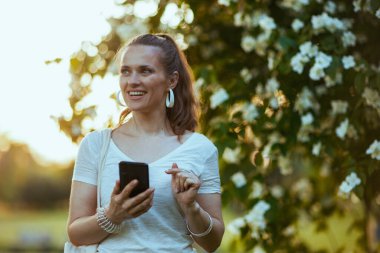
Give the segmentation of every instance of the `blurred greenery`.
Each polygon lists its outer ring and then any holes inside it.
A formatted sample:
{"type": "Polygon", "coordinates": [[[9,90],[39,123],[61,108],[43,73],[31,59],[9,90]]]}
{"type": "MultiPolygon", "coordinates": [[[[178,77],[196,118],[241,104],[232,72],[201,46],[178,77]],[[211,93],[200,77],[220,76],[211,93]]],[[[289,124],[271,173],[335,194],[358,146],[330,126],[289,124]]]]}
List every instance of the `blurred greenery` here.
{"type": "MultiPolygon", "coordinates": [[[[187,1],[158,1],[158,12],[143,20],[131,11],[121,17],[108,19],[112,29],[100,42],[90,44],[98,49],[98,55],[88,55],[86,47],[73,54],[71,61],[72,91],[70,102],[73,114],[71,118],[57,117],[60,128],[75,142],[79,142],[84,135],[95,129],[97,105],[83,106],[83,101],[92,91],[92,84],[81,85],[82,77],[89,75],[93,78],[118,74],[113,57],[122,44],[135,35],[146,32],[168,32],[181,44],[196,76],[195,87],[202,103],[202,116],[200,130],[218,146],[223,190],[223,204],[233,210],[236,218],[227,224],[227,229],[236,235],[235,240],[229,241],[231,253],[237,250],[259,252],[319,252],[309,243],[300,239],[305,230],[296,225],[302,220],[310,221],[320,234],[330,239],[327,221],[336,214],[353,218],[345,233],[355,234],[353,241],[359,252],[377,252],[380,246],[376,231],[380,222],[380,160],[380,145],[378,141],[380,134],[380,52],[378,48],[380,38],[379,1],[334,1],[268,0],[256,1],[234,0],[204,1],[191,0],[187,1]],[[168,7],[178,10],[171,14],[178,22],[169,23],[164,20],[168,7]],[[352,215],[357,207],[362,215],[352,215]]],[[[350,252],[348,243],[341,242],[342,237],[335,237],[338,241],[332,252],[350,252]]],[[[124,1],[119,4],[127,10],[133,10],[134,1],[124,1]]],[[[104,128],[116,124],[110,114],[104,128]]]]}

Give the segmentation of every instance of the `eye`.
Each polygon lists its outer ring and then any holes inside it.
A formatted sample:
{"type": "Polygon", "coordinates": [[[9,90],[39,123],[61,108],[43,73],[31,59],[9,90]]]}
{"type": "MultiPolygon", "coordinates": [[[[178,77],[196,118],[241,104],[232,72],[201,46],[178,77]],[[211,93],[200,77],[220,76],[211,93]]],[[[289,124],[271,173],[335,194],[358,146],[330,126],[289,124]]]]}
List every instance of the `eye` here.
{"type": "Polygon", "coordinates": [[[129,74],[129,69],[127,68],[122,68],[120,71],[120,73],[125,75],[128,74],[129,74]]]}
{"type": "Polygon", "coordinates": [[[149,74],[153,73],[153,70],[149,68],[143,68],[142,71],[143,74],[149,74]]]}

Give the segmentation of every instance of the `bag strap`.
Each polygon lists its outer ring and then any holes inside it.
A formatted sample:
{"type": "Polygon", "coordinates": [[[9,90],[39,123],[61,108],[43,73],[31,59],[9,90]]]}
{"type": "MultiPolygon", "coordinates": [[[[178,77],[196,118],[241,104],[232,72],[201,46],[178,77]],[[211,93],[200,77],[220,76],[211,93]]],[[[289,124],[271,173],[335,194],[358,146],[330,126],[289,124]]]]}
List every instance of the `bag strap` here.
{"type": "Polygon", "coordinates": [[[101,141],[102,145],[98,167],[97,187],[97,208],[101,207],[101,196],[100,198],[101,192],[101,188],[100,186],[101,182],[101,178],[104,167],[106,155],[108,150],[111,139],[111,135],[112,129],[106,128],[108,129],[101,130],[101,141]]]}

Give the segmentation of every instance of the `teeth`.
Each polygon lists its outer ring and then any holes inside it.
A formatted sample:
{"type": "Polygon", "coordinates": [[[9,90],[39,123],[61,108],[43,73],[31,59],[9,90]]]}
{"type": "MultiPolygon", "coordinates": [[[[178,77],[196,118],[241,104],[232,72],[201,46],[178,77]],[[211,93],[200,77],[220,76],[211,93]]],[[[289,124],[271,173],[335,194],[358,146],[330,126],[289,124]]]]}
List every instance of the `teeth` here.
{"type": "Polygon", "coordinates": [[[132,91],[128,93],[132,96],[138,96],[143,95],[146,93],[139,91],[132,91]]]}

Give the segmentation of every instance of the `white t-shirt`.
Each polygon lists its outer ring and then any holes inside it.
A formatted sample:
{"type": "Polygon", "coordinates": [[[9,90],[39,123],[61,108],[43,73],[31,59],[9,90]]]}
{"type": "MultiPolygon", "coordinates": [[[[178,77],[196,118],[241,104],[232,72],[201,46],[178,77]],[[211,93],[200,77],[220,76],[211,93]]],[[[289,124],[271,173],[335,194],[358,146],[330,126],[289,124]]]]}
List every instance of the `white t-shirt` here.
{"type": "MultiPolygon", "coordinates": [[[[220,181],[218,165],[218,151],[214,144],[203,135],[199,133],[193,133],[184,143],[163,157],[149,164],[149,186],[155,188],[152,208],[147,212],[136,218],[123,221],[121,233],[111,235],[99,245],[99,252],[104,253],[149,252],[193,252],[192,245],[193,241],[187,230],[185,220],[181,215],[171,189],[171,175],[166,174],[165,170],[170,169],[173,163],[177,163],[178,167],[193,172],[201,179],[202,183],[198,193],[202,194],[211,193],[220,193],[220,181]]],[[[86,136],[81,142],[74,168],[73,180],[84,182],[93,185],[97,185],[97,164],[99,160],[102,139],[100,131],[94,131],[86,136]]],[[[101,185],[101,205],[104,206],[109,204],[112,191],[116,181],[119,177],[118,165],[120,161],[134,161],[117,147],[115,143],[111,140],[102,174],[101,185]]]]}

